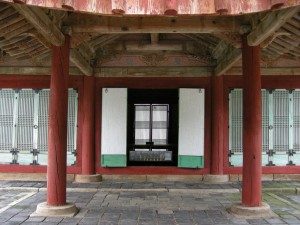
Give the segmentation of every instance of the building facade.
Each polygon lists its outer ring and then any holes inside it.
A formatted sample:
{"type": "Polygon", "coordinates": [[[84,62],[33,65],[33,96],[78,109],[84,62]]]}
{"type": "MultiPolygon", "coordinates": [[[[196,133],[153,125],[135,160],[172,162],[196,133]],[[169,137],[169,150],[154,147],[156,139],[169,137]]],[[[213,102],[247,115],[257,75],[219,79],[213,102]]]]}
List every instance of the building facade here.
{"type": "Polygon", "coordinates": [[[231,1],[189,0],[179,1],[175,0],[153,1],[144,0],[116,1],[60,1],[2,0],[0,7],[0,173],[47,173],[47,205],[52,206],[66,205],[66,174],[77,174],[78,180],[88,177],[122,175],[195,175],[199,181],[212,175],[212,182],[218,176],[240,180],[239,174],[243,175],[242,205],[252,207],[261,206],[261,179],[263,173],[267,179],[277,179],[284,174],[298,174],[300,164],[300,63],[299,2],[282,0],[244,1],[236,4],[231,1]]]}

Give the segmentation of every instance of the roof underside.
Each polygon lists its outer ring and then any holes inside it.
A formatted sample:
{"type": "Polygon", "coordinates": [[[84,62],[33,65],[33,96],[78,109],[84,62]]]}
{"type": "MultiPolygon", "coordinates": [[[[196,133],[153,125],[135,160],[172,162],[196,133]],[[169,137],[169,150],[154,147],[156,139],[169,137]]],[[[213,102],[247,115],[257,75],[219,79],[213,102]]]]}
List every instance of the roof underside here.
{"type": "Polygon", "coordinates": [[[219,14],[225,14],[234,15],[257,12],[278,8],[285,8],[295,6],[300,2],[296,0],[263,0],[237,1],[227,0],[153,0],[85,0],[59,0],[61,1],[53,0],[1,0],[4,2],[12,3],[17,2],[31,6],[36,6],[54,9],[74,11],[92,13],[106,15],[118,14],[135,15],[172,15],[176,14],[181,15],[196,15],[219,14]]]}
{"type": "MultiPolygon", "coordinates": [[[[183,9],[178,3],[178,16],[104,16],[74,12],[78,10],[85,11],[77,5],[73,11],[54,9],[27,6],[14,3],[10,4],[0,1],[0,74],[30,73],[35,74],[47,73],[50,66],[52,45],[62,45],[64,38],[63,32],[71,34],[71,73],[88,75],[99,72],[101,68],[118,68],[138,67],[138,73],[147,67],[169,67],[160,73],[181,74],[170,67],[184,67],[187,74],[188,68],[192,68],[197,73],[205,68],[205,75],[220,75],[240,66],[241,56],[241,34],[247,34],[248,44],[253,45],[260,45],[262,50],[261,59],[262,67],[284,68],[278,74],[290,67],[289,73],[300,75],[300,17],[299,6],[283,9],[257,13],[234,16],[223,15],[189,16],[180,15],[183,9]],[[26,67],[31,70],[21,70],[26,67]]],[[[212,2],[213,7],[207,3],[206,6],[216,8],[216,2],[227,2],[225,1],[200,1],[197,3],[212,2]]],[[[27,4],[47,2],[47,4],[52,1],[32,1],[26,0],[27,4]]],[[[241,1],[252,5],[257,4],[257,1],[241,1]]],[[[198,1],[186,1],[181,2],[193,4],[198,1]]],[[[261,5],[268,3],[275,1],[261,1],[261,5]]],[[[125,1],[128,12],[128,6],[132,1],[125,1]]],[[[241,3],[240,8],[244,8],[246,3],[241,3]]],[[[283,1],[293,5],[293,1],[283,1]]],[[[146,1],[139,0],[139,5],[146,1]]],[[[228,12],[233,12],[230,6],[228,12]]],[[[45,3],[43,6],[51,7],[45,3]]],[[[70,3],[74,1],[63,1],[70,3]]]]}

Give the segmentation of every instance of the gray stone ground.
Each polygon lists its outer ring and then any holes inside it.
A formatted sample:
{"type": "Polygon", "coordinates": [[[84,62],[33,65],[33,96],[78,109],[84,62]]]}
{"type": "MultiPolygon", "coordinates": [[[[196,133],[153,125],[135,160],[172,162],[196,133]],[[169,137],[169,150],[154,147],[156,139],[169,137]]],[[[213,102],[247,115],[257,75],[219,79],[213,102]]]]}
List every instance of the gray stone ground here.
{"type": "Polygon", "coordinates": [[[13,225],[17,224],[30,225],[36,224],[53,225],[59,224],[64,225],[82,224],[91,225],[95,224],[104,225],[152,225],[156,224],[163,225],[190,225],[197,224],[201,225],[234,224],[271,224],[275,225],[286,224],[300,224],[300,195],[297,195],[297,188],[300,188],[300,183],[296,182],[263,182],[264,189],[263,198],[271,207],[276,216],[269,218],[252,219],[236,218],[226,212],[226,210],[231,204],[240,202],[240,193],[235,192],[241,187],[241,183],[217,184],[191,183],[172,182],[164,183],[134,183],[104,182],[97,184],[76,184],[68,183],[69,191],[68,189],[67,200],[74,203],[80,208],[80,212],[74,218],[36,217],[30,217],[30,214],[34,212],[37,204],[46,200],[46,193],[43,188],[46,186],[46,182],[32,182],[0,181],[0,224],[9,224],[13,225]],[[207,193],[202,191],[206,189],[212,190],[216,193],[207,193]]]}

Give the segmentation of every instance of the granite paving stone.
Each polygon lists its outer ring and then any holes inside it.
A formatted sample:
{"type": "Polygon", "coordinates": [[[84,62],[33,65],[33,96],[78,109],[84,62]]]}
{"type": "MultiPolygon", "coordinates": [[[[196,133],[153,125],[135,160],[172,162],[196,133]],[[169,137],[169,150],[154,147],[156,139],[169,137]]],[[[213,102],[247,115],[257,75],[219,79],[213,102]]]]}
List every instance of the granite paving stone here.
{"type": "MultiPolygon", "coordinates": [[[[227,209],[230,205],[241,201],[241,193],[235,193],[232,194],[224,192],[212,194],[203,194],[196,192],[189,192],[190,189],[224,189],[241,188],[241,182],[222,184],[189,183],[179,182],[167,182],[163,183],[145,182],[110,182],[104,181],[98,184],[79,184],[68,182],[68,187],[76,189],[67,192],[67,202],[73,202],[80,208],[80,212],[74,218],[40,217],[29,217],[35,210],[37,204],[46,200],[46,191],[41,191],[9,207],[0,214],[0,224],[20,224],[24,225],[29,224],[58,224],[63,225],[74,224],[91,225],[95,224],[138,225],[146,224],[177,225],[190,225],[195,224],[199,225],[236,224],[244,225],[249,224],[271,224],[275,225],[286,224],[300,224],[300,197],[293,192],[271,192],[279,197],[278,199],[269,195],[265,190],[263,196],[263,200],[268,203],[277,215],[277,217],[254,219],[237,218],[227,213],[227,209]],[[85,192],[75,192],[84,188],[100,188],[99,191],[85,192]],[[176,192],[176,191],[169,192],[169,189],[186,189],[187,191],[176,192]],[[163,191],[157,191],[156,188],[163,188],[163,191]],[[109,188],[102,191],[101,188],[109,188]]],[[[0,210],[20,197],[20,193],[23,197],[29,192],[24,190],[12,191],[8,190],[0,191],[0,210]]],[[[4,181],[0,181],[0,187],[46,187],[46,182],[4,181]]],[[[278,188],[275,190],[280,190],[285,187],[293,188],[300,187],[298,182],[268,182],[263,182],[263,188],[278,188]]]]}

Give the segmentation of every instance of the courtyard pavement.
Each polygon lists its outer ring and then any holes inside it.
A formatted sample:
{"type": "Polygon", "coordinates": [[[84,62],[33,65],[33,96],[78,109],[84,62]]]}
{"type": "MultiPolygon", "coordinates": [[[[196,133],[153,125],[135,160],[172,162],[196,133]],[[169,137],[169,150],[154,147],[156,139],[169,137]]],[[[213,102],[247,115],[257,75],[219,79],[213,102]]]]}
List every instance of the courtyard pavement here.
{"type": "Polygon", "coordinates": [[[237,218],[229,214],[226,209],[233,204],[241,202],[241,182],[222,184],[188,183],[178,182],[157,183],[147,182],[110,182],[106,181],[96,184],[84,184],[68,183],[67,196],[67,201],[75,204],[81,210],[75,217],[71,218],[39,217],[29,217],[35,210],[38,203],[46,201],[46,182],[14,181],[0,181],[0,224],[8,224],[15,225],[19,224],[26,225],[41,224],[46,225],[69,225],[73,224],[100,225],[171,225],[175,224],[182,225],[190,225],[197,224],[201,225],[246,224],[271,224],[275,225],[286,224],[300,225],[300,194],[300,183],[289,181],[263,182],[263,201],[268,203],[271,207],[275,215],[270,218],[249,219],[241,218],[237,218]]]}

